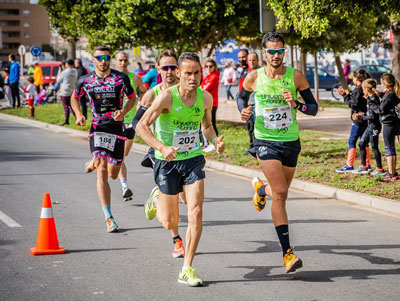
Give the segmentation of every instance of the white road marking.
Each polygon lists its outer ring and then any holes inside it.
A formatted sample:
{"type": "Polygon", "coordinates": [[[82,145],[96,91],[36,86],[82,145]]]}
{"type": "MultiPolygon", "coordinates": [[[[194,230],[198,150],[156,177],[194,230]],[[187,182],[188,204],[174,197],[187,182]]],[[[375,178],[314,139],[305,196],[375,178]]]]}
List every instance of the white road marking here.
{"type": "Polygon", "coordinates": [[[23,227],[15,221],[0,210],[0,220],[8,226],[11,227],[23,227]]]}

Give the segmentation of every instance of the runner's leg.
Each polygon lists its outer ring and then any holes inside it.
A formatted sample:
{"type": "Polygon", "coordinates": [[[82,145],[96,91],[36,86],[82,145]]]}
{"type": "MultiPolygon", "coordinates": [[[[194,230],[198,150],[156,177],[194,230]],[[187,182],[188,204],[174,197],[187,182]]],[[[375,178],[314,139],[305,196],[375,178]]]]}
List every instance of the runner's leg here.
{"type": "Polygon", "coordinates": [[[191,266],[202,232],[203,227],[202,223],[204,192],[204,179],[201,179],[192,184],[183,186],[187,201],[188,215],[188,224],[186,236],[186,252],[183,267],[191,266]]]}

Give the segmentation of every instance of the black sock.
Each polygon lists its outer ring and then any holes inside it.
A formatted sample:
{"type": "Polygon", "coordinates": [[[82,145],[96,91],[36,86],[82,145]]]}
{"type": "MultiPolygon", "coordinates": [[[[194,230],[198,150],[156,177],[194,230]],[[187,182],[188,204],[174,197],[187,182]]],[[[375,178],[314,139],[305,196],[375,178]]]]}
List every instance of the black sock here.
{"type": "Polygon", "coordinates": [[[175,237],[173,237],[173,243],[175,244],[178,239],[182,241],[181,237],[179,235],[175,237]]]}
{"type": "Polygon", "coordinates": [[[275,227],[275,228],[279,238],[283,253],[284,256],[289,248],[290,248],[289,237],[288,225],[281,225],[277,227],[275,227]]]}
{"type": "Polygon", "coordinates": [[[266,195],[265,189],[267,185],[264,185],[260,187],[257,191],[258,195],[261,197],[265,197],[266,195]]]}

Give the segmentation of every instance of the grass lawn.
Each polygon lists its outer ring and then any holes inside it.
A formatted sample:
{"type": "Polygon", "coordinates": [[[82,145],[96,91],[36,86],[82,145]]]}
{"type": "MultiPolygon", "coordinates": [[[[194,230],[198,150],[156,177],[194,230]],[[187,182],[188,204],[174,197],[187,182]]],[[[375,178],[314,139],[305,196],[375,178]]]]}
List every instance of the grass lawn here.
{"type": "MultiPolygon", "coordinates": [[[[400,200],[400,195],[399,182],[395,182],[387,183],[383,182],[381,177],[374,177],[367,175],[360,176],[349,173],[340,174],[335,172],[337,168],[342,167],[345,163],[347,152],[347,139],[335,139],[321,140],[319,139],[328,136],[326,133],[314,131],[301,131],[300,133],[302,148],[295,177],[298,179],[310,181],[336,187],[394,199],[400,200]]],[[[250,156],[245,154],[249,144],[249,140],[248,133],[244,125],[234,126],[228,123],[218,122],[219,133],[224,135],[224,141],[226,145],[226,149],[223,154],[211,153],[206,153],[205,157],[211,159],[245,167],[257,169],[259,164],[250,156]]],[[[33,119],[55,124],[60,124],[64,121],[62,105],[58,104],[50,104],[48,105],[36,107],[35,116],[33,119]]],[[[22,108],[20,109],[5,109],[0,112],[29,118],[29,108],[22,108]]],[[[75,118],[71,114],[70,121],[70,125],[66,127],[85,130],[89,129],[89,124],[82,128],[75,125],[75,118]]],[[[386,170],[386,160],[384,156],[383,142],[380,142],[380,148],[384,167],[386,170]]],[[[355,168],[360,164],[359,153],[357,153],[357,158],[355,164],[355,168]]],[[[140,143],[144,143],[140,138],[135,137],[135,142],[140,143]]],[[[371,162],[373,169],[377,165],[372,157],[371,162]]],[[[400,148],[397,142],[396,146],[399,154],[400,148]]],[[[370,155],[373,156],[372,150],[370,155]]]]}

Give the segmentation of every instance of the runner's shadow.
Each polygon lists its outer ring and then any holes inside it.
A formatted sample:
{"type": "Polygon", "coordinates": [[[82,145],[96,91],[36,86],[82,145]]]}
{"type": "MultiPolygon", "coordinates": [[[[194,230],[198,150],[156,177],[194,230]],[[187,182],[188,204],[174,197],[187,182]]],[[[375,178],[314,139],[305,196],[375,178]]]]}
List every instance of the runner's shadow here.
{"type": "Polygon", "coordinates": [[[73,249],[67,249],[66,251],[67,255],[69,253],[82,253],[95,252],[112,251],[116,251],[133,250],[138,248],[110,248],[108,249],[73,249]]]}
{"type": "Polygon", "coordinates": [[[334,282],[334,278],[346,277],[355,280],[367,280],[374,276],[385,275],[399,275],[400,271],[400,268],[392,269],[350,269],[314,271],[300,271],[290,274],[283,274],[283,266],[233,266],[228,268],[248,269],[253,270],[242,277],[245,279],[231,280],[224,280],[208,281],[208,284],[229,283],[239,283],[259,281],[265,282],[270,281],[292,281],[315,282],[334,282]],[[282,274],[275,274],[271,275],[271,271],[276,268],[277,269],[281,269],[282,274]]]}
{"type": "Polygon", "coordinates": [[[44,152],[31,152],[3,151],[0,150],[0,162],[5,162],[26,161],[35,161],[39,160],[58,159],[75,159],[74,157],[52,153],[44,152]]]}
{"type": "Polygon", "coordinates": [[[164,229],[161,225],[159,226],[151,227],[135,228],[119,228],[119,233],[123,233],[131,231],[146,230],[160,229],[164,229]]]}

